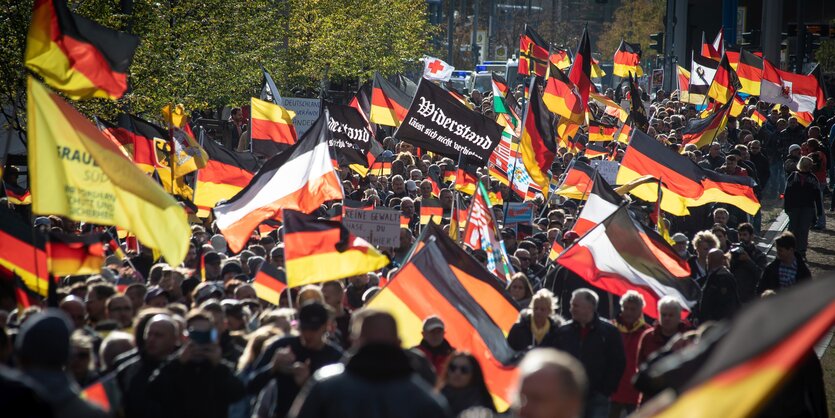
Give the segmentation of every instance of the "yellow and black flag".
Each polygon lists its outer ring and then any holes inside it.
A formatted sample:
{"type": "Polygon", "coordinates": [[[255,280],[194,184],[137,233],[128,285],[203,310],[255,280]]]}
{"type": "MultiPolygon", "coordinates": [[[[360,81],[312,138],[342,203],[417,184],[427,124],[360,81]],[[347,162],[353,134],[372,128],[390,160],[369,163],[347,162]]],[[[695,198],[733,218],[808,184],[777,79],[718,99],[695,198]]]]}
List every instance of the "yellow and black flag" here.
{"type": "Polygon", "coordinates": [[[283,213],[285,252],[285,262],[288,287],[297,287],[309,284],[339,279],[375,271],[389,264],[389,259],[367,241],[352,234],[339,222],[327,220],[321,220],[315,215],[284,209],[283,213]]]}
{"type": "MultiPolygon", "coordinates": [[[[720,324],[715,334],[725,329],[724,336],[702,342],[706,347],[700,351],[708,353],[701,364],[691,364],[693,372],[683,379],[679,376],[673,377],[682,382],[668,381],[679,394],[672,404],[652,416],[657,418],[688,417],[714,417],[737,418],[757,416],[766,404],[799,369],[802,360],[813,353],[812,348],[835,323],[835,279],[829,276],[791,288],[778,295],[750,305],[744,310],[726,327],[720,324]]],[[[687,350],[664,360],[669,366],[684,361],[684,356],[693,356],[695,350],[687,350]]],[[[815,416],[803,414],[794,416],[815,416]]]]}
{"type": "Polygon", "coordinates": [[[47,84],[75,100],[94,97],[116,99],[121,98],[127,89],[127,73],[139,41],[137,36],[107,28],[70,11],[65,0],[35,0],[27,39],[25,62],[27,67],[42,77],[47,84]]]}

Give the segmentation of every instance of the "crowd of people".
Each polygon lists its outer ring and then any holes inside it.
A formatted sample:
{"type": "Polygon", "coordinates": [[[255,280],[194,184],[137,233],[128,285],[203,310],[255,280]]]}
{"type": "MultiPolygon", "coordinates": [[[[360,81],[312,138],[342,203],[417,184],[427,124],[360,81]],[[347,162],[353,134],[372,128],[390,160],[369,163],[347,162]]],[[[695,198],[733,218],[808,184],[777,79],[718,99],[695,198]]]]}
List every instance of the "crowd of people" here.
{"type": "MultiPolygon", "coordinates": [[[[456,350],[446,339],[444,320],[436,315],[422,319],[422,341],[415,347],[401,347],[397,323],[390,314],[363,307],[404,262],[421,229],[420,204],[437,198],[445,213],[441,224],[447,229],[458,193],[446,182],[436,197],[431,180],[455,169],[455,160],[417,151],[411,144],[386,136],[380,158],[391,159],[390,174],[370,172],[364,177],[344,168],[340,172],[346,199],[399,210],[410,222],[401,229],[399,247],[382,249],[393,263],[380,271],[285,291],[278,307],[260,300],[251,281],[266,262],[284,270],[284,249],[281,228],[252,237],[246,249],[234,255],[210,218],[193,225],[190,249],[183,265],[168,265],[145,246],[123,259],[110,255],[99,275],[62,277],[57,308],[35,307],[0,312],[0,407],[0,411],[20,411],[19,416],[93,417],[107,415],[101,407],[81,398],[79,390],[101,381],[114,417],[412,417],[491,416],[501,414],[487,387],[480,363],[470,352],[456,350]]],[[[515,399],[509,414],[521,417],[622,417],[662,390],[640,375],[647,365],[699,341],[715,322],[730,318],[744,305],[812,278],[806,262],[809,229],[825,229],[824,201],[832,196],[835,128],[835,99],[829,99],[807,128],[785,106],[775,108],[753,101],[705,148],[684,147],[684,154],[703,167],[732,175],[752,177],[763,205],[782,205],[789,218],[789,228],[775,240],[776,258],[771,263],[757,245],[762,219],[724,204],[692,208],[689,217],[668,217],[674,250],[687,261],[702,293],[695,307],[670,296],[659,300],[657,321],[644,315],[645,299],[633,290],[619,296],[592,287],[579,276],[549,260],[552,243],[567,247],[580,237],[571,228],[584,202],[538,195],[533,201],[536,217],[528,231],[504,228],[501,206],[495,207],[495,216],[513,271],[506,289],[520,310],[518,322],[508,331],[507,343],[514,351],[527,352],[520,364],[515,399]],[[751,117],[755,110],[767,116],[761,124],[751,117]]],[[[675,149],[680,149],[682,128],[697,115],[695,107],[659,90],[650,101],[648,134],[675,149]]],[[[41,233],[54,229],[74,234],[92,229],[60,216],[34,218],[33,228],[41,233]]],[[[488,174],[486,167],[480,170],[480,180],[506,203],[524,199],[488,174]]],[[[558,178],[574,159],[587,159],[561,148],[551,170],[558,178]]],[[[476,110],[492,117],[492,99],[474,91],[469,97],[476,110]]],[[[321,208],[322,217],[331,217],[342,205],[337,203],[321,208]]],[[[640,201],[631,203],[637,217],[648,222],[640,201]]],[[[17,183],[15,170],[6,170],[6,183],[17,183]]],[[[474,251],[471,256],[486,264],[486,253],[474,251]]],[[[794,416],[803,416],[807,405],[800,402],[794,416]]]]}

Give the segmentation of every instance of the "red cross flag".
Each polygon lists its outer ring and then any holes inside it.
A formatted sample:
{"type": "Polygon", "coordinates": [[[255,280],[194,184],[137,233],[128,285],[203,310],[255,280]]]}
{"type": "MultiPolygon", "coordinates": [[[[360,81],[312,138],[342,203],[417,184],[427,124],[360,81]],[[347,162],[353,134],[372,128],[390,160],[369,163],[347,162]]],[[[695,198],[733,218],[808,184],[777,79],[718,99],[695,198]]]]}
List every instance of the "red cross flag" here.
{"type": "Polygon", "coordinates": [[[452,74],[455,69],[456,68],[439,59],[425,55],[423,59],[424,63],[424,68],[423,77],[429,80],[449,81],[452,74]]]}

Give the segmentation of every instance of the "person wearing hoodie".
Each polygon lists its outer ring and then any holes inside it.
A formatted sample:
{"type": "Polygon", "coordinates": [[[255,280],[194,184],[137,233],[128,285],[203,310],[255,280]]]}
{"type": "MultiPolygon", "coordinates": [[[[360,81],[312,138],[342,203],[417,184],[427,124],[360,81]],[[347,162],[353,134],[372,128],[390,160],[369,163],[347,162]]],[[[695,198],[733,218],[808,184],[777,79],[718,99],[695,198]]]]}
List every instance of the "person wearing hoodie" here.
{"type": "Polygon", "coordinates": [[[511,328],[507,337],[508,344],[516,351],[526,351],[532,348],[541,346],[556,330],[563,323],[563,319],[555,313],[557,309],[557,302],[552,292],[546,289],[541,289],[532,297],[528,308],[521,311],[518,320],[511,328]]]}
{"type": "Polygon", "coordinates": [[[351,328],[354,346],[350,353],[341,363],[326,366],[314,373],[313,377],[296,398],[288,414],[289,418],[360,418],[369,417],[386,418],[451,417],[447,403],[444,397],[434,392],[414,371],[398,336],[396,321],[390,314],[370,309],[364,309],[355,313],[351,328]]]}

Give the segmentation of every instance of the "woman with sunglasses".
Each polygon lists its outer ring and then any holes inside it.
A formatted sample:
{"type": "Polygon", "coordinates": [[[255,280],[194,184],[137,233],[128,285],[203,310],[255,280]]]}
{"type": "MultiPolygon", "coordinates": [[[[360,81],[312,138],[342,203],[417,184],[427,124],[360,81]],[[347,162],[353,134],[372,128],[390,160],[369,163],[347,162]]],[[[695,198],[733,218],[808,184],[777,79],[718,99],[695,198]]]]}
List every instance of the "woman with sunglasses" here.
{"type": "Polygon", "coordinates": [[[482,370],[477,360],[471,353],[456,351],[450,356],[443,373],[439,375],[437,389],[446,399],[454,416],[458,416],[463,411],[473,407],[483,407],[495,412],[497,411],[485,382],[482,370]]]}

